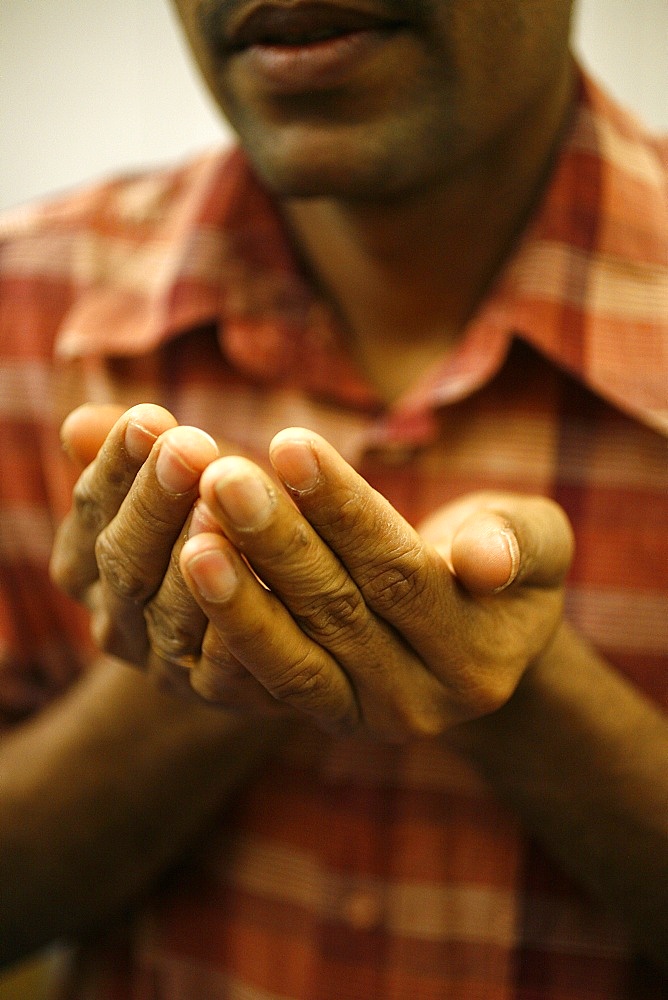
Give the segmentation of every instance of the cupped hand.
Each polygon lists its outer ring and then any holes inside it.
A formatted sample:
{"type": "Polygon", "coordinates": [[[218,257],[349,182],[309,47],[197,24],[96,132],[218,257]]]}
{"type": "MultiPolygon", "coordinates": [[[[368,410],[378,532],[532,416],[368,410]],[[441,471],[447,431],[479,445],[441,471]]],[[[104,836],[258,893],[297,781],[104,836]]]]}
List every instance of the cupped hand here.
{"type": "Polygon", "coordinates": [[[119,407],[86,405],[71,413],[62,426],[61,435],[65,449],[81,465],[88,463],[75,486],[72,509],[58,531],[51,560],[51,575],[58,585],[90,609],[92,634],[102,650],[154,674],[185,692],[192,690],[184,678],[190,657],[198,655],[207,620],[185,585],[178,569],[178,551],[188,526],[193,520],[200,473],[219,453],[214,441],[198,428],[180,427],[169,412],[153,404],[142,404],[124,412],[119,407]]]}
{"type": "Polygon", "coordinates": [[[237,711],[253,710],[272,717],[288,713],[230,653],[219,636],[210,633],[204,643],[208,619],[185,583],[179,567],[179,552],[189,533],[221,530],[198,499],[200,475],[209,463],[230,446],[196,428],[179,426],[171,413],[154,404],[140,404],[126,411],[115,405],[86,404],[69,414],[61,429],[62,445],[76,463],[85,467],[74,489],[72,509],[57,533],[51,561],[51,574],[54,582],[90,610],[92,634],[101,650],[149,673],[158,682],[187,697],[201,699],[188,675],[195,666],[216,680],[223,678],[224,696],[209,686],[207,700],[237,711]]]}
{"type": "Polygon", "coordinates": [[[495,711],[509,699],[526,669],[549,644],[561,620],[564,578],[572,555],[572,533],[562,509],[547,499],[481,492],[445,507],[417,532],[318,435],[294,427],[278,434],[269,455],[286,492],[246,458],[227,456],[206,465],[199,488],[208,514],[221,531],[192,530],[178,555],[183,575],[208,621],[200,656],[192,664],[191,682],[206,698],[226,704],[234,700],[240,669],[247,671],[254,698],[260,688],[276,702],[307,714],[325,729],[337,732],[361,731],[389,741],[440,734],[455,724],[495,711]]]}

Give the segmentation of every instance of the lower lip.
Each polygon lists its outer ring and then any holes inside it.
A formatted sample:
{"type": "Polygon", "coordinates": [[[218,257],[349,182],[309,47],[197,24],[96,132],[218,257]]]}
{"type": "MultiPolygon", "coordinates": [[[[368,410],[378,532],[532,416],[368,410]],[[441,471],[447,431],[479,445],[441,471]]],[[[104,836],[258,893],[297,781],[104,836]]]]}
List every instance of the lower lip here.
{"type": "Polygon", "coordinates": [[[236,58],[243,61],[248,72],[253,74],[254,80],[278,95],[297,95],[308,91],[327,90],[343,85],[351,75],[363,67],[396,33],[397,29],[375,29],[354,31],[347,34],[308,44],[291,46],[254,44],[236,54],[236,58]]]}

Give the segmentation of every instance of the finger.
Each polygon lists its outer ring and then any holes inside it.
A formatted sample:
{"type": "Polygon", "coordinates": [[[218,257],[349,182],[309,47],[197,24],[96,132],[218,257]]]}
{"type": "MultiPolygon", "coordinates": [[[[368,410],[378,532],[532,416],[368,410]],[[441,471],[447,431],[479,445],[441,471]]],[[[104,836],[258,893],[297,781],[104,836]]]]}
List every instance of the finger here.
{"type": "Polygon", "coordinates": [[[155,444],[149,457],[135,477],[115,516],[97,537],[96,554],[99,575],[119,597],[137,602],[146,601],[157,589],[167,569],[172,549],[197,498],[199,478],[203,470],[217,455],[216,445],[206,433],[195,427],[177,426],[163,433],[155,444]]]}
{"type": "Polygon", "coordinates": [[[289,707],[275,699],[248,669],[222,644],[220,634],[213,625],[209,625],[202,647],[201,655],[190,671],[189,678],[193,690],[202,699],[228,711],[239,712],[251,711],[264,717],[274,717],[292,711],[289,707]]]}
{"type": "Polygon", "coordinates": [[[199,534],[185,542],[181,555],[181,570],[218,636],[215,643],[210,634],[199,676],[209,676],[209,693],[214,689],[218,649],[225,650],[223,674],[227,673],[228,654],[254,675],[274,699],[288,704],[336,730],[348,729],[357,723],[358,712],[353,690],[348,679],[327,651],[307,637],[275,594],[265,588],[227,539],[215,534],[199,534]]]}
{"type": "MultiPolygon", "coordinates": [[[[553,588],[561,586],[570,567],[574,553],[574,534],[567,516],[562,508],[555,502],[544,497],[524,496],[510,494],[494,499],[492,509],[505,521],[517,540],[518,554],[518,566],[514,582],[530,587],[553,588]]],[[[462,563],[465,546],[459,537],[455,536],[453,547],[453,557],[456,563],[462,563]]]]}
{"type": "Polygon", "coordinates": [[[459,580],[470,593],[479,595],[499,593],[514,583],[540,587],[557,587],[561,585],[570,565],[573,554],[573,534],[567,518],[561,507],[545,498],[505,493],[484,492],[471,495],[451,505],[426,523],[423,530],[433,541],[459,580]]]}
{"type": "MultiPolygon", "coordinates": [[[[161,435],[135,479],[117,514],[98,537],[95,549],[99,577],[97,639],[104,632],[103,648],[117,656],[137,661],[149,639],[144,620],[145,606],[158,591],[169,569],[173,551],[197,497],[199,478],[205,466],[217,456],[216,442],[198,428],[178,426],[161,435]]],[[[183,598],[175,608],[173,624],[179,639],[179,627],[190,620],[192,604],[178,581],[178,563],[174,562],[163,593],[163,600],[183,598]]],[[[152,623],[155,630],[154,642],[166,620],[167,611],[152,623]]],[[[159,614],[162,605],[158,604],[155,613],[159,614]]]]}
{"type": "Polygon", "coordinates": [[[443,572],[443,558],[398,513],[387,500],[376,491],[320,436],[304,429],[293,428],[280,432],[270,446],[271,461],[301,511],[346,567],[359,588],[367,605],[379,616],[400,632],[429,664],[442,660],[450,631],[454,635],[462,610],[451,574],[443,572]]]}
{"type": "Polygon", "coordinates": [[[155,659],[175,666],[182,671],[190,671],[199,660],[208,621],[185,581],[180,569],[180,553],[187,538],[201,532],[218,530],[216,523],[206,512],[203,504],[199,503],[195,507],[183,531],[171,551],[168,567],[157,591],[150,601],[145,604],[143,612],[151,660],[155,659]]]}
{"type": "MultiPolygon", "coordinates": [[[[125,412],[115,423],[100,449],[96,459],[82,473],[74,489],[72,509],[59,528],[51,560],[51,575],[61,588],[79,600],[84,600],[87,588],[97,579],[98,573],[95,546],[98,535],[109,523],[119,510],[140,468],[160,433],[176,424],[174,417],[161,407],[148,404],[141,404],[125,412]]],[[[81,408],[72,414],[70,427],[80,435],[91,414],[90,408],[81,408]]]]}

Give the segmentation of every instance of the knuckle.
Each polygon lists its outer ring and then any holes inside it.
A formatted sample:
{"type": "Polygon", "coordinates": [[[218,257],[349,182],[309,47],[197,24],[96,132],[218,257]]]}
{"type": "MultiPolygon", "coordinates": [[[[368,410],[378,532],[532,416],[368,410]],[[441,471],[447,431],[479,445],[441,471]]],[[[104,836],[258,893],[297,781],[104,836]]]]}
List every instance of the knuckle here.
{"type": "Polygon", "coordinates": [[[185,666],[200,649],[206,628],[206,619],[203,613],[186,592],[176,584],[173,577],[168,578],[168,582],[164,583],[155,599],[146,604],[142,610],[149,643],[153,651],[165,660],[178,661],[185,666]]]}
{"type": "Polygon", "coordinates": [[[182,526],[182,519],[179,513],[175,522],[169,510],[160,510],[154,499],[153,494],[145,488],[135,488],[131,494],[132,502],[132,514],[126,513],[120,520],[119,530],[125,531],[134,540],[141,542],[146,546],[146,539],[154,539],[159,542],[163,537],[169,537],[182,526]]]}
{"type": "Polygon", "coordinates": [[[275,702],[291,707],[315,718],[323,729],[335,735],[344,736],[354,732],[359,725],[359,711],[354,698],[347,698],[338,691],[327,661],[312,651],[308,650],[295,658],[283,672],[262,683],[275,702]]]}
{"type": "Polygon", "coordinates": [[[309,510],[309,520],[317,532],[324,537],[336,540],[335,548],[339,552],[344,552],[354,561],[367,551],[369,532],[377,528],[379,515],[366,489],[357,488],[331,498],[330,502],[315,510],[309,510]]]}
{"type": "Polygon", "coordinates": [[[138,603],[149,598],[156,588],[156,577],[162,577],[172,557],[173,535],[177,527],[143,504],[138,496],[133,507],[134,515],[132,519],[117,517],[97,535],[95,542],[95,555],[99,573],[113,592],[121,599],[131,602],[138,603]],[[170,550],[164,552],[164,565],[160,566],[161,552],[168,544],[170,550]],[[148,568],[142,564],[145,559],[150,560],[151,564],[148,568]]]}
{"type": "Polygon", "coordinates": [[[351,732],[358,722],[358,714],[355,705],[338,691],[335,680],[326,657],[321,656],[317,650],[307,650],[293,658],[289,665],[269,679],[263,681],[264,686],[274,700],[318,719],[320,724],[330,732],[341,734],[351,732]]]}
{"type": "Polygon", "coordinates": [[[368,573],[366,578],[360,585],[368,603],[382,615],[400,612],[407,605],[419,599],[425,588],[425,579],[422,565],[421,550],[416,546],[413,550],[395,557],[380,567],[376,566],[368,573]]]}
{"type": "Polygon", "coordinates": [[[76,483],[73,492],[73,512],[78,522],[87,532],[96,533],[102,530],[107,522],[107,517],[102,505],[92,489],[91,476],[85,471],[76,483]]]}
{"type": "Polygon", "coordinates": [[[353,533],[359,533],[361,527],[366,525],[367,521],[365,516],[367,505],[364,498],[357,490],[342,499],[339,504],[334,505],[327,510],[328,515],[327,526],[338,532],[353,533]]]}
{"type": "Polygon", "coordinates": [[[115,595],[124,600],[137,603],[149,596],[139,568],[134,562],[130,555],[130,548],[120,548],[112,532],[103,531],[96,539],[95,548],[95,555],[100,576],[115,595]]]}
{"type": "Polygon", "coordinates": [[[267,686],[273,697],[280,701],[286,701],[302,705],[318,701],[324,689],[328,687],[325,677],[325,671],[311,651],[308,650],[296,658],[279,674],[272,677],[267,686]]]}
{"type": "Polygon", "coordinates": [[[313,638],[326,643],[333,642],[343,634],[349,635],[361,632],[367,619],[367,610],[362,596],[357,588],[352,583],[342,585],[338,590],[328,593],[318,593],[305,605],[292,615],[302,630],[313,638]]]}
{"type": "Polygon", "coordinates": [[[189,630],[181,626],[168,615],[156,611],[149,605],[144,611],[148,641],[153,652],[162,659],[171,662],[180,662],[184,667],[199,649],[199,644],[197,640],[189,630]]]}

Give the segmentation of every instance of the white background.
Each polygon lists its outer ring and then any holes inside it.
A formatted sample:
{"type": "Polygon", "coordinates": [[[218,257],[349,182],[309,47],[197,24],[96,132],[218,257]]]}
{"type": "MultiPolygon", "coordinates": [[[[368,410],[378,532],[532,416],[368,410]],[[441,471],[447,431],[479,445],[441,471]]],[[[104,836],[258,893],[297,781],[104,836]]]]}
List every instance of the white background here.
{"type": "MultiPolygon", "coordinates": [[[[0,0],[0,208],[124,169],[175,160],[188,152],[218,143],[228,134],[193,70],[167,0],[0,0]]],[[[580,0],[575,27],[575,46],[583,61],[614,93],[656,127],[668,131],[668,0],[580,0]]]]}

